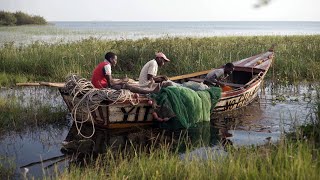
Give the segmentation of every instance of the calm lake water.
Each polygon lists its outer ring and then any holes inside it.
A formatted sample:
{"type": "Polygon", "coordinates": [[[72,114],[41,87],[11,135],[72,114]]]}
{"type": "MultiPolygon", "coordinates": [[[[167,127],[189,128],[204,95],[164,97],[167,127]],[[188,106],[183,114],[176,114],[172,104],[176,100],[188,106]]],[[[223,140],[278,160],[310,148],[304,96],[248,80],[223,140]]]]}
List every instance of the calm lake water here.
{"type": "MultiPolygon", "coordinates": [[[[274,88],[269,85],[265,86],[259,93],[259,98],[247,107],[231,113],[217,115],[213,115],[211,123],[205,123],[187,131],[192,143],[198,145],[201,140],[202,144],[201,146],[192,150],[191,155],[195,155],[206,160],[206,152],[213,151],[219,156],[227,154],[222,145],[224,143],[228,143],[234,146],[240,146],[261,145],[270,142],[277,142],[283,133],[293,130],[296,126],[310,121],[313,110],[313,99],[317,95],[313,85],[305,85],[295,86],[285,86],[274,88]]],[[[81,161],[86,155],[91,154],[97,155],[104,152],[107,147],[112,145],[113,148],[123,147],[129,141],[136,145],[146,146],[154,142],[153,140],[160,135],[170,138],[178,139],[180,134],[187,132],[178,130],[172,131],[157,128],[135,129],[123,131],[97,130],[96,134],[90,139],[84,139],[77,135],[76,129],[69,123],[51,123],[44,127],[32,127],[26,126],[23,130],[18,132],[13,130],[8,132],[3,132],[0,136],[0,156],[10,159],[16,164],[16,179],[22,178],[24,173],[26,177],[42,177],[44,172],[47,175],[53,174],[56,165],[59,171],[67,169],[73,163],[81,161]],[[46,162],[39,163],[41,160],[46,162]],[[73,153],[78,154],[75,157],[73,153]]],[[[0,89],[0,98],[7,98],[17,97],[25,107],[31,105],[27,103],[31,101],[35,104],[51,104],[53,108],[60,106],[66,107],[57,90],[52,88],[26,87],[28,88],[0,89]]],[[[188,159],[184,147],[178,147],[181,159],[188,159]]],[[[89,128],[84,129],[84,133],[91,134],[90,125],[89,128]]],[[[70,121],[70,119],[66,111],[65,116],[65,121],[70,121]]]]}
{"type": "Polygon", "coordinates": [[[17,44],[27,44],[36,41],[43,41],[48,43],[74,41],[92,37],[100,39],[135,39],[148,38],[171,37],[201,37],[224,36],[243,36],[266,35],[305,35],[320,34],[320,22],[302,22],[298,21],[284,22],[250,22],[238,21],[234,22],[230,21],[225,22],[223,21],[211,22],[50,22],[50,25],[42,26],[29,26],[7,27],[0,27],[0,45],[9,42],[14,42],[17,44]]]}

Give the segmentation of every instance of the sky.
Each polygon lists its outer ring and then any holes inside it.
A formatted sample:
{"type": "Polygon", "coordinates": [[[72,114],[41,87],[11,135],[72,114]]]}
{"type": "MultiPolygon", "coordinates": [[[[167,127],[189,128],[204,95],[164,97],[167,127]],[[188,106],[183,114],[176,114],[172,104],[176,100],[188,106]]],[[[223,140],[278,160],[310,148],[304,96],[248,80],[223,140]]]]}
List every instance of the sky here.
{"type": "Polygon", "coordinates": [[[0,0],[0,10],[11,11],[9,12],[22,11],[34,15],[39,15],[43,17],[48,21],[320,21],[320,0],[272,0],[268,5],[258,8],[253,7],[260,0],[0,0]]]}

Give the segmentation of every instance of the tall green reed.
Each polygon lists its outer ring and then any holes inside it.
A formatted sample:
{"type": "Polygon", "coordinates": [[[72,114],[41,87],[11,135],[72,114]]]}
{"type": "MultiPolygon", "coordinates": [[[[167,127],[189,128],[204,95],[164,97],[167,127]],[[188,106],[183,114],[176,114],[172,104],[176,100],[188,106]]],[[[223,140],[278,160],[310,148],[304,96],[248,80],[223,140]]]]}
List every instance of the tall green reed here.
{"type": "Polygon", "coordinates": [[[0,175],[2,179],[9,179],[13,177],[15,172],[16,166],[13,159],[11,158],[10,158],[0,155],[0,175]]]}
{"type": "MultiPolygon", "coordinates": [[[[115,76],[121,76],[125,74],[135,78],[138,77],[140,69],[149,60],[153,58],[156,51],[163,51],[172,61],[160,69],[159,73],[171,76],[209,69],[223,65],[224,63],[241,59],[266,51],[273,44],[277,44],[276,49],[276,56],[274,69],[276,77],[287,78],[292,82],[299,81],[305,79],[312,81],[320,78],[320,35],[309,35],[307,36],[261,36],[239,37],[218,37],[196,38],[169,38],[130,40],[101,40],[93,38],[85,39],[80,41],[65,43],[62,42],[53,44],[42,42],[38,42],[25,46],[16,46],[12,43],[5,44],[0,50],[0,71],[8,76],[14,75],[27,77],[28,81],[44,80],[49,81],[63,81],[66,76],[70,73],[76,73],[90,79],[92,71],[97,64],[104,59],[104,54],[108,51],[113,51],[118,54],[118,65],[114,68],[113,72],[115,76]]],[[[19,79],[15,81],[25,81],[19,79]]]]}
{"type": "Polygon", "coordinates": [[[56,179],[150,179],[258,179],[306,179],[317,179],[320,168],[319,157],[319,151],[315,151],[313,146],[304,141],[297,143],[281,141],[277,146],[270,144],[265,146],[255,147],[228,148],[226,155],[220,155],[218,151],[215,151],[210,148],[205,152],[207,159],[203,159],[196,153],[192,153],[194,148],[187,149],[185,153],[187,158],[182,159],[180,155],[171,150],[169,145],[159,147],[161,148],[152,149],[147,151],[135,148],[129,155],[123,151],[113,152],[107,149],[104,157],[100,156],[93,164],[83,167],[72,166],[68,171],[65,171],[61,174],[57,174],[56,179]]]}
{"type": "Polygon", "coordinates": [[[65,122],[66,108],[61,106],[62,107],[52,107],[47,104],[30,104],[26,106],[21,104],[19,99],[13,97],[11,98],[0,98],[0,132],[4,131],[13,130],[17,131],[22,130],[27,127],[45,126],[49,124],[62,124],[65,122]]]}
{"type": "Polygon", "coordinates": [[[307,124],[301,126],[297,129],[297,133],[295,134],[289,134],[290,137],[294,137],[296,139],[304,139],[306,138],[315,143],[315,144],[319,149],[320,145],[320,87],[318,86],[316,87],[317,95],[315,101],[313,105],[313,108],[311,108],[311,111],[309,115],[310,122],[307,124]]]}

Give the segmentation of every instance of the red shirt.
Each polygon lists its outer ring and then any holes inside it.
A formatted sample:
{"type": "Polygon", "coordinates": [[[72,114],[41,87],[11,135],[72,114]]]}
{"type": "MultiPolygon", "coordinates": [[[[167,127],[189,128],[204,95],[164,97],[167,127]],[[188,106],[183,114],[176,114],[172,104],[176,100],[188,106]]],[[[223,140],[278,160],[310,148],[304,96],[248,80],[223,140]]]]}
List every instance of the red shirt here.
{"type": "Polygon", "coordinates": [[[108,87],[108,82],[106,78],[105,77],[104,71],[104,67],[109,64],[111,64],[107,61],[104,61],[97,65],[98,66],[94,69],[91,81],[95,88],[101,89],[99,88],[104,88],[108,87]]]}

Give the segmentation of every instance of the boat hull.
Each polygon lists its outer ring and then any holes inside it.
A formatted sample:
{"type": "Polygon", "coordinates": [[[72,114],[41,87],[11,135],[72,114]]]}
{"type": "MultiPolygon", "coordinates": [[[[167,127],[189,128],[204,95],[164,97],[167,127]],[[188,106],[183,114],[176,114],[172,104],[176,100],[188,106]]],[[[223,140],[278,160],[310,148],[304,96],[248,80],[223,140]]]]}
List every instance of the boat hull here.
{"type": "Polygon", "coordinates": [[[239,90],[240,92],[233,93],[232,95],[227,95],[229,94],[222,96],[222,97],[219,101],[216,106],[213,110],[213,112],[225,112],[230,111],[246,106],[252,102],[257,96],[258,95],[258,91],[260,88],[262,81],[260,81],[250,87],[246,88],[248,89],[239,90]]]}
{"type": "Polygon", "coordinates": [[[152,111],[152,106],[149,105],[147,100],[143,100],[135,106],[129,102],[117,103],[110,105],[106,103],[101,104],[94,110],[92,112],[85,109],[80,112],[74,113],[74,104],[77,104],[80,100],[80,98],[73,99],[73,97],[60,91],[61,94],[68,107],[68,108],[72,115],[74,120],[78,122],[82,122],[87,121],[92,124],[92,120],[94,124],[102,128],[128,128],[134,126],[152,125],[153,120],[152,111]]]}

